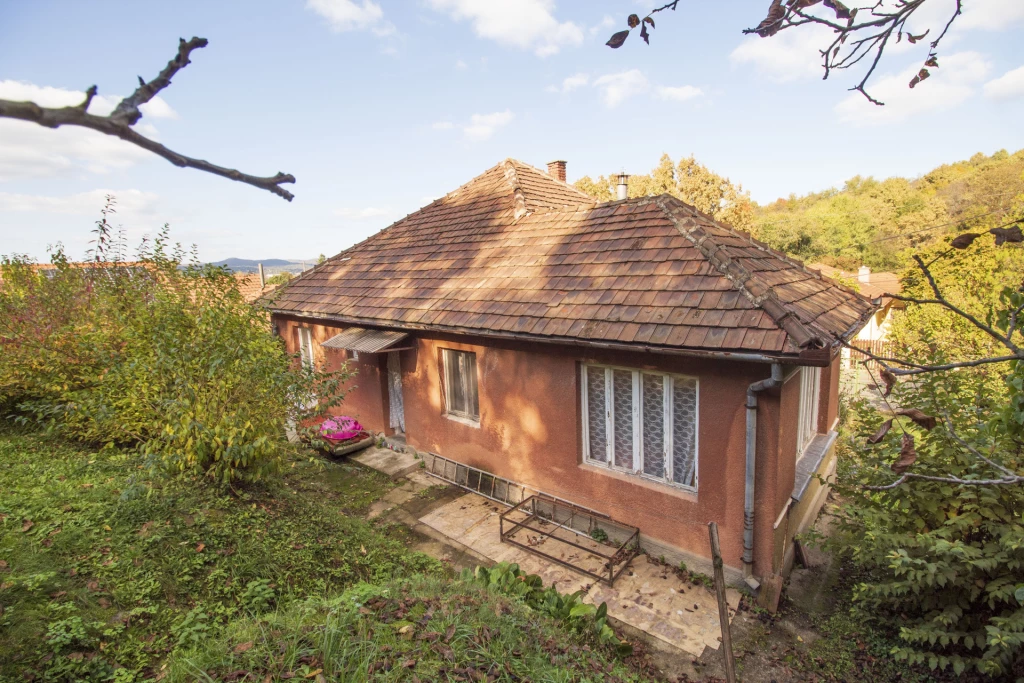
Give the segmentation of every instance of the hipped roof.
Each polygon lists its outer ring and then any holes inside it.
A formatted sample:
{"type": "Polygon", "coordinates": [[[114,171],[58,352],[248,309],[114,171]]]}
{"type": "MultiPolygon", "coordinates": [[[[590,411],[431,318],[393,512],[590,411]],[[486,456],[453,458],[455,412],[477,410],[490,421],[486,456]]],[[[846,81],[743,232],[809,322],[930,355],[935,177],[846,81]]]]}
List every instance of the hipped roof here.
{"type": "Polygon", "coordinates": [[[602,203],[528,165],[509,158],[458,189],[295,278],[281,289],[273,305],[275,312],[390,328],[504,336],[569,343],[608,344],[679,351],[731,351],[821,362],[824,350],[856,334],[875,308],[872,302],[732,227],[722,224],[669,194],[602,203]]]}

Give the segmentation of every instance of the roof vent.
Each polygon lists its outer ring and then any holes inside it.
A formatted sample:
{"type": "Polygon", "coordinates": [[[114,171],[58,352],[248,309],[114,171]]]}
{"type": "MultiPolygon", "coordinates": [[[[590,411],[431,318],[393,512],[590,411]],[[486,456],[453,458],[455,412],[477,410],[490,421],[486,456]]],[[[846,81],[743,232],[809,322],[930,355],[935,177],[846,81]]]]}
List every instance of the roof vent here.
{"type": "Polygon", "coordinates": [[[869,283],[871,278],[871,269],[866,266],[861,266],[858,271],[858,281],[862,283],[869,283]]]}
{"type": "Polygon", "coordinates": [[[552,177],[563,182],[566,182],[567,174],[566,175],[567,162],[563,160],[558,160],[556,161],[552,161],[547,163],[548,174],[552,177]]]}
{"type": "Polygon", "coordinates": [[[617,177],[617,200],[624,200],[628,198],[628,180],[630,176],[622,171],[617,177]]]}

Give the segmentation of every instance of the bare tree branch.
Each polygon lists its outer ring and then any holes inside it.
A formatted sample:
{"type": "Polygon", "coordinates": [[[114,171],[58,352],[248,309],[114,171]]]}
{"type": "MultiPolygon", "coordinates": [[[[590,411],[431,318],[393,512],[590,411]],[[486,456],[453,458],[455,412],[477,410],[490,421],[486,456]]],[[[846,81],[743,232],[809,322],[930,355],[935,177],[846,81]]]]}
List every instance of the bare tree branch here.
{"type": "Polygon", "coordinates": [[[138,133],[131,127],[142,118],[141,106],[148,102],[171,83],[171,77],[190,63],[189,57],[192,51],[207,46],[208,40],[194,36],[190,41],[180,40],[178,53],[154,79],[147,83],[140,78],[140,85],[132,95],[121,101],[109,116],[90,115],[87,110],[97,92],[95,84],[86,91],[84,102],[78,105],[59,108],[42,107],[34,103],[0,99],[0,118],[9,118],[33,122],[45,127],[56,128],[65,125],[84,127],[119,138],[164,158],[176,166],[192,168],[264,189],[289,201],[295,196],[280,185],[296,183],[294,176],[280,172],[271,177],[259,177],[186,156],[138,133]]]}

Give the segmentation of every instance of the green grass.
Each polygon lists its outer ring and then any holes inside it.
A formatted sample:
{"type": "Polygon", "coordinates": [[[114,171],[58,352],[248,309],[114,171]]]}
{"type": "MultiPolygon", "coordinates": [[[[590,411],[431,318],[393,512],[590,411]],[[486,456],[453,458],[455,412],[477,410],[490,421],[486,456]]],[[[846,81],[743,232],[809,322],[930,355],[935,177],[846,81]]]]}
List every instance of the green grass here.
{"type": "Polygon", "coordinates": [[[229,621],[249,613],[284,606],[306,597],[336,594],[360,581],[382,581],[416,572],[440,573],[438,562],[407,550],[400,540],[355,516],[392,486],[388,479],[353,466],[311,462],[298,450],[280,483],[243,491],[223,489],[202,481],[150,479],[141,457],[112,450],[93,452],[28,433],[0,433],[0,680],[23,680],[25,675],[53,680],[94,679],[132,680],[150,673],[173,648],[213,635],[229,621]]]}
{"type": "Polygon", "coordinates": [[[400,527],[370,523],[361,518],[366,509],[395,485],[389,478],[352,465],[310,459],[310,451],[294,450],[281,480],[259,488],[231,489],[196,480],[152,477],[140,455],[109,449],[97,451],[0,426],[0,681],[241,680],[280,680],[309,675],[318,668],[331,680],[485,680],[487,672],[505,681],[638,680],[634,662],[624,664],[594,638],[540,614],[513,597],[502,596],[453,577],[437,561],[408,549],[400,527]]]}
{"type": "Polygon", "coordinates": [[[262,680],[311,679],[350,682],[371,680],[388,681],[488,680],[579,681],[637,681],[643,678],[584,639],[520,603],[469,583],[431,578],[417,578],[376,586],[361,584],[332,600],[313,600],[284,610],[232,622],[220,637],[171,656],[166,683],[235,679],[262,680]]]}

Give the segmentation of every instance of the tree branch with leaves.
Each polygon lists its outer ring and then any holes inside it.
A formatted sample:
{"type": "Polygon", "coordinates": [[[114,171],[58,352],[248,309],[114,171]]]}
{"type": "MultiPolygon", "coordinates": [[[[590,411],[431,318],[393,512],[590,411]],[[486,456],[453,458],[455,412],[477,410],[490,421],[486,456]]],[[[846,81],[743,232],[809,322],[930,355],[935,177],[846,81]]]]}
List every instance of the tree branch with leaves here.
{"type": "MultiPolygon", "coordinates": [[[[832,72],[866,64],[866,69],[860,80],[851,90],[859,92],[873,104],[885,104],[868,93],[867,87],[888,47],[905,39],[912,45],[922,41],[932,32],[930,28],[916,35],[908,31],[907,22],[928,0],[878,0],[873,4],[850,8],[838,0],[772,0],[766,17],[756,27],[746,29],[742,32],[770,39],[783,30],[815,25],[830,29],[835,34],[832,42],[820,52],[823,59],[824,79],[828,79],[832,72]]],[[[908,84],[911,89],[931,76],[931,70],[939,67],[938,47],[962,11],[962,0],[956,0],[955,8],[933,40],[921,67],[908,84]]],[[[668,9],[676,10],[678,0],[655,9],[642,19],[632,13],[627,19],[628,29],[615,33],[606,44],[613,48],[622,47],[633,28],[640,26],[642,39],[649,44],[648,26],[654,28],[653,14],[668,9]]]]}
{"type": "MultiPolygon", "coordinates": [[[[993,439],[990,454],[986,456],[959,433],[948,411],[942,413],[942,423],[951,443],[960,446],[967,457],[975,459],[995,473],[994,477],[965,477],[927,474],[909,471],[917,459],[914,435],[905,429],[899,418],[905,417],[928,432],[938,425],[937,418],[916,408],[894,407],[890,402],[890,396],[902,376],[918,383],[925,376],[949,377],[950,372],[979,369],[998,364],[1009,364],[1010,372],[1005,381],[1009,390],[1010,406],[996,414],[990,422],[999,426],[990,433],[1005,431],[1013,441],[1024,435],[1024,295],[1024,283],[1000,290],[997,304],[990,307],[983,317],[952,301],[932,270],[934,264],[954,253],[969,249],[981,235],[967,233],[952,239],[950,248],[929,261],[916,254],[912,258],[931,296],[884,295],[917,307],[933,307],[962,322],[988,340],[986,348],[992,351],[969,358],[955,359],[932,355],[925,361],[887,356],[854,347],[846,340],[838,340],[841,344],[877,363],[880,368],[877,379],[872,376],[880,399],[892,414],[866,442],[873,445],[881,443],[895,425],[903,432],[899,455],[890,467],[899,477],[889,483],[865,486],[869,490],[891,490],[910,480],[922,480],[967,486],[1018,485],[1024,483],[1024,475],[1001,464],[994,458],[999,445],[993,439]]],[[[990,229],[996,241],[992,248],[1024,242],[1024,237],[1019,224],[990,229]]]]}
{"type": "Polygon", "coordinates": [[[180,39],[177,53],[157,76],[148,83],[139,76],[139,87],[129,96],[123,99],[108,116],[89,114],[88,109],[98,91],[97,85],[93,85],[86,91],[84,100],[78,105],[57,108],[43,107],[33,102],[0,99],[0,117],[27,121],[46,127],[76,126],[86,128],[121,139],[164,158],[176,166],[192,168],[253,186],[268,191],[289,201],[295,196],[281,185],[296,183],[293,175],[281,172],[269,177],[256,176],[181,154],[139,133],[133,128],[143,116],[141,107],[170,85],[172,77],[189,64],[192,51],[208,46],[205,38],[194,37],[188,41],[180,39]]]}

